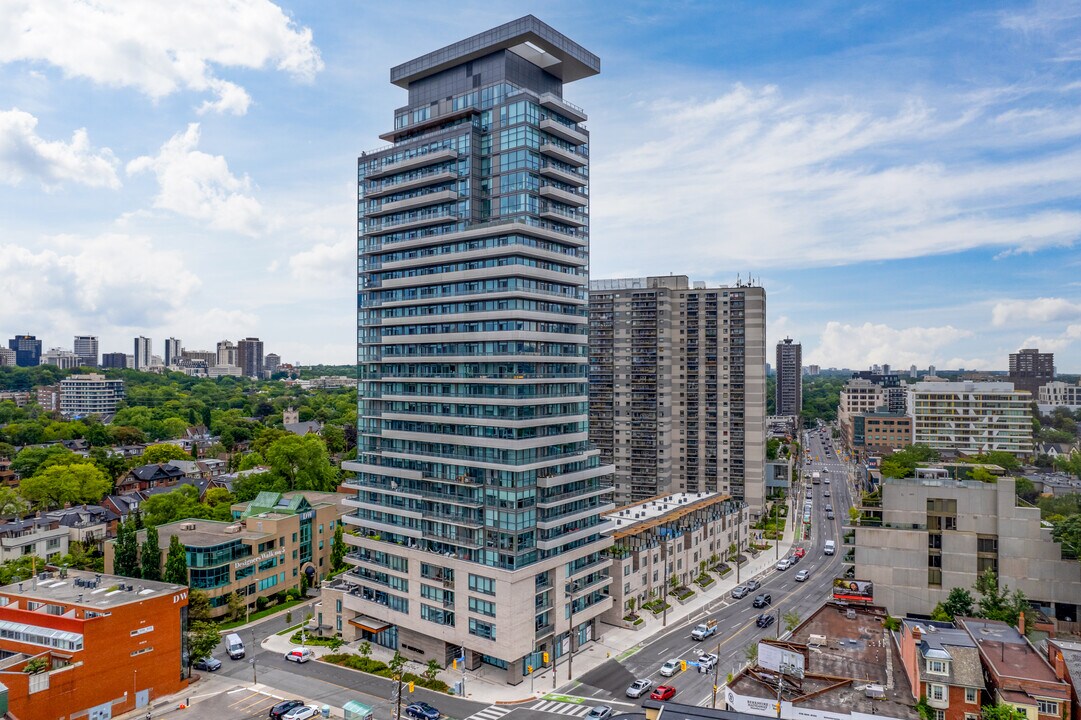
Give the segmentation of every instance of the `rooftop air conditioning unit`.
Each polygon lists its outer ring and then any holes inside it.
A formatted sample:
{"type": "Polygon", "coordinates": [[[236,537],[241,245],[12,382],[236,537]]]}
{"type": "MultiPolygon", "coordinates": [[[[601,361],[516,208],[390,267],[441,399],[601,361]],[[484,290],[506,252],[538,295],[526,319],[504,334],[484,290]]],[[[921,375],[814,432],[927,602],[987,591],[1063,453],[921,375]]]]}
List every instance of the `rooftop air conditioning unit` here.
{"type": "Polygon", "coordinates": [[[225,533],[231,534],[235,534],[241,532],[243,526],[239,525],[232,525],[225,528],[225,533]]]}
{"type": "Polygon", "coordinates": [[[180,530],[188,531],[192,531],[196,529],[195,523],[182,523],[179,527],[180,530]]]}

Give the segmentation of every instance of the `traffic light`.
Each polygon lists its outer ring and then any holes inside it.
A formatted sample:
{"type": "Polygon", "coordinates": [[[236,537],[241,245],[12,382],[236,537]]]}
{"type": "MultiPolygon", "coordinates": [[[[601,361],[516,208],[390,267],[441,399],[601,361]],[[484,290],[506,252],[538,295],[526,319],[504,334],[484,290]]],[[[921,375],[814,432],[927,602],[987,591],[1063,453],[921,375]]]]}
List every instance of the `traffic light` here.
{"type": "Polygon", "coordinates": [[[718,692],[719,686],[717,685],[713,685],[713,692],[716,693],[718,692]]]}
{"type": "Polygon", "coordinates": [[[456,670],[457,669],[458,659],[457,657],[456,657],[452,659],[452,669],[456,670]]]}
{"type": "Polygon", "coordinates": [[[549,661],[549,653],[547,652],[543,652],[542,655],[542,659],[544,664],[547,664],[549,661]]]}
{"type": "Polygon", "coordinates": [[[533,672],[534,668],[532,665],[527,665],[527,669],[530,674],[533,672]]]}
{"type": "Polygon", "coordinates": [[[415,684],[413,680],[408,683],[408,691],[409,693],[413,693],[415,688],[415,684]]]}
{"type": "Polygon", "coordinates": [[[681,671],[686,671],[687,667],[687,665],[686,661],[682,660],[681,659],[680,664],[681,671]]]}

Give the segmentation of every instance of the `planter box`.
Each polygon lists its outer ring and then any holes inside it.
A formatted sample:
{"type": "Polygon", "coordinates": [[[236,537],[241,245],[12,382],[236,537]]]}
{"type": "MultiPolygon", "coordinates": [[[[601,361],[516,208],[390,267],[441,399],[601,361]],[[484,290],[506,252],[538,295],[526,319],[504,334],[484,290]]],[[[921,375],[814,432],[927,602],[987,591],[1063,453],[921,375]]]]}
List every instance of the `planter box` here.
{"type": "Polygon", "coordinates": [[[636,621],[621,620],[621,627],[635,631],[642,629],[646,624],[644,619],[640,618],[636,621]]]}
{"type": "Polygon", "coordinates": [[[674,598],[679,604],[684,605],[695,597],[696,593],[694,591],[690,591],[690,593],[681,598],[680,596],[674,594],[670,594],[669,597],[674,598]]]}

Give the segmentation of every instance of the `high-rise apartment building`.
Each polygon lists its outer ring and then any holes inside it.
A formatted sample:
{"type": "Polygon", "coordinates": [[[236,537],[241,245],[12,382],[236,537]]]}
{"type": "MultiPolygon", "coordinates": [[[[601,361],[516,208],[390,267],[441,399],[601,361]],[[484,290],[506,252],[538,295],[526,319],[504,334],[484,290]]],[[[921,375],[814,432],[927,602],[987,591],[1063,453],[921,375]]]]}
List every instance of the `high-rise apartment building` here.
{"type": "Polygon", "coordinates": [[[1033,399],[1038,398],[1039,388],[1054,380],[1054,353],[1041,353],[1038,349],[1023,349],[1009,355],[1009,379],[1017,390],[1023,390],[1031,393],[1033,399]]]}
{"type": "Polygon", "coordinates": [[[134,361],[134,370],[148,371],[152,364],[152,339],[140,336],[134,339],[134,351],[133,355],[134,361]]]}
{"type": "Polygon", "coordinates": [[[16,351],[5,347],[0,347],[0,367],[16,367],[16,357],[17,359],[16,351]]]}
{"type": "Polygon", "coordinates": [[[660,277],[592,281],[589,294],[590,342],[590,439],[601,451],[601,464],[614,464],[617,505],[674,492],[719,492],[747,502],[753,514],[763,507],[764,493],[766,389],[765,384],[765,289],[743,286],[707,288],[701,281],[691,285],[687,276],[660,277]]]}
{"type": "Polygon", "coordinates": [[[124,369],[128,367],[127,360],[129,356],[124,353],[112,352],[114,353],[104,353],[102,356],[101,367],[104,369],[124,369]]]}
{"type": "Polygon", "coordinates": [[[39,365],[42,352],[42,342],[33,335],[17,335],[9,340],[8,347],[16,353],[16,365],[19,367],[30,367],[39,365]]]}
{"type": "Polygon", "coordinates": [[[974,455],[995,451],[1006,451],[1022,458],[1033,454],[1033,437],[1031,397],[1027,392],[1015,390],[1012,383],[1003,381],[981,382],[925,381],[908,385],[908,413],[912,418],[913,443],[928,446],[935,449],[974,455]]]}
{"type": "Polygon", "coordinates": [[[281,360],[280,355],[273,353],[266,354],[264,361],[264,369],[268,376],[277,372],[281,365],[281,360]]]}
{"type": "Polygon", "coordinates": [[[264,374],[264,343],[257,338],[248,337],[239,341],[237,345],[237,363],[241,369],[242,375],[252,378],[262,378],[264,374]]]}
{"type": "Polygon", "coordinates": [[[62,369],[72,369],[80,367],[80,358],[74,351],[58,348],[51,348],[47,352],[43,353],[40,359],[40,364],[45,365],[53,365],[62,369]]]}
{"type": "Polygon", "coordinates": [[[776,345],[776,359],[775,414],[782,416],[795,416],[801,414],[802,404],[802,351],[801,344],[795,342],[790,338],[786,338],[776,345]]]}
{"type": "Polygon", "coordinates": [[[182,344],[180,340],[176,338],[170,337],[165,340],[165,346],[164,350],[163,363],[166,368],[178,364],[182,356],[182,344]]]}
{"type": "Polygon", "coordinates": [[[217,353],[215,362],[209,363],[212,365],[227,366],[239,366],[237,347],[232,341],[224,340],[218,342],[216,348],[217,353]]]}
{"type": "Polygon", "coordinates": [[[561,659],[600,634],[599,616],[612,605],[608,555],[612,472],[588,443],[587,311],[588,265],[588,141],[585,112],[562,98],[563,84],[599,73],[599,58],[531,15],[394,67],[390,81],[408,91],[408,104],[395,112],[394,129],[381,137],[394,144],[359,157],[358,460],[344,465],[357,473],[348,523],[359,532],[346,535],[353,568],[324,591],[346,640],[362,637],[416,659],[450,660],[463,654],[468,670],[485,664],[505,670],[507,683],[521,683],[530,670],[561,659]]]}
{"type": "Polygon", "coordinates": [[[91,415],[106,415],[116,412],[118,404],[124,397],[124,381],[120,379],[109,379],[100,374],[89,374],[85,375],[73,375],[60,381],[60,412],[69,417],[91,415]]]}
{"type": "Polygon", "coordinates": [[[97,336],[74,336],[73,352],[80,357],[79,364],[84,367],[97,367],[99,363],[99,341],[97,336]]]}

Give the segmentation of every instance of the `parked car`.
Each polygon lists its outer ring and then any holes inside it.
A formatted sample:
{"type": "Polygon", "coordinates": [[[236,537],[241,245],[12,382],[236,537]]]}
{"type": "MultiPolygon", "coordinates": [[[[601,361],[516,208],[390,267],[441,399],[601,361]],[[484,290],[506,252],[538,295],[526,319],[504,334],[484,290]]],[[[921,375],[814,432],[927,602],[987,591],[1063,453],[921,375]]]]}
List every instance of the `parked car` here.
{"type": "Polygon", "coordinates": [[[281,720],[286,713],[293,709],[304,705],[303,701],[296,699],[290,699],[279,702],[270,709],[269,714],[270,720],[281,720]]]}
{"type": "Polygon", "coordinates": [[[593,707],[586,716],[587,720],[608,720],[613,715],[613,709],[609,706],[603,705],[599,705],[593,707]]]}
{"type": "Polygon", "coordinates": [[[200,659],[194,663],[195,670],[212,671],[216,671],[221,668],[222,664],[219,660],[211,656],[200,659]]]}
{"type": "Polygon", "coordinates": [[[744,585],[737,585],[731,592],[731,596],[735,599],[740,599],[744,597],[749,594],[750,590],[744,585]]]}
{"type": "Polygon", "coordinates": [[[296,647],[286,653],[284,657],[287,661],[291,661],[299,663],[305,663],[314,658],[314,653],[311,648],[303,647],[296,647]]]}
{"type": "Polygon", "coordinates": [[[676,694],[676,690],[673,686],[663,685],[659,685],[650,695],[650,699],[664,701],[671,699],[676,694]]]}
{"type": "Polygon", "coordinates": [[[661,676],[670,677],[681,671],[681,661],[677,659],[670,659],[663,664],[659,672],[661,676]]]}
{"type": "Polygon", "coordinates": [[[282,716],[282,720],[309,720],[313,718],[321,717],[321,711],[318,706],[310,705],[301,705],[295,707],[287,712],[282,716]]]}
{"type": "Polygon", "coordinates": [[[775,567],[776,570],[780,571],[784,571],[788,569],[792,564],[791,560],[787,556],[778,561],[775,567]]]}
{"type": "Polygon", "coordinates": [[[439,720],[441,713],[437,709],[425,702],[417,702],[409,705],[406,709],[407,716],[416,720],[439,720]]]}
{"type": "Polygon", "coordinates": [[[794,552],[794,556],[798,558],[803,558],[806,553],[806,548],[802,547],[797,547],[794,552]]]}
{"type": "Polygon", "coordinates": [[[772,604],[772,599],[770,593],[763,593],[756,596],[753,601],[753,608],[762,608],[772,604]]]}
{"type": "Polygon", "coordinates": [[[795,581],[800,582],[806,581],[809,577],[809,572],[806,568],[796,573],[795,577],[795,581]]]}
{"type": "Polygon", "coordinates": [[[752,579],[744,583],[749,591],[753,592],[758,590],[761,586],[761,582],[756,579],[752,579]]]}
{"type": "Polygon", "coordinates": [[[757,627],[762,628],[767,628],[773,624],[775,620],[774,614],[768,613],[766,614],[762,614],[757,617],[756,622],[757,627]]]}
{"type": "Polygon", "coordinates": [[[626,692],[626,696],[632,698],[639,698],[653,687],[653,681],[649,679],[637,679],[629,686],[626,692]]]}

